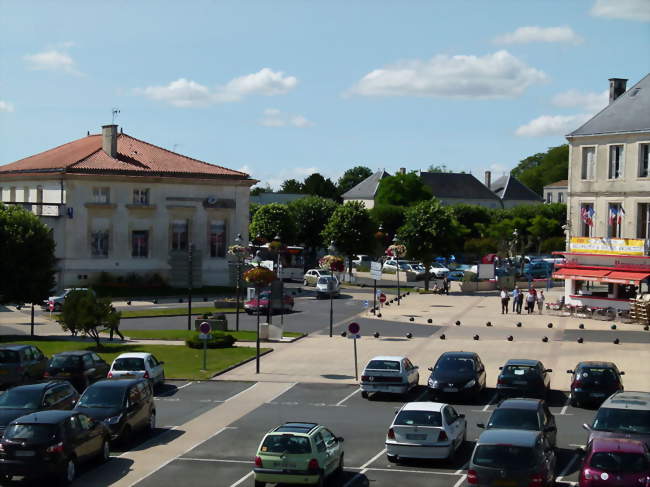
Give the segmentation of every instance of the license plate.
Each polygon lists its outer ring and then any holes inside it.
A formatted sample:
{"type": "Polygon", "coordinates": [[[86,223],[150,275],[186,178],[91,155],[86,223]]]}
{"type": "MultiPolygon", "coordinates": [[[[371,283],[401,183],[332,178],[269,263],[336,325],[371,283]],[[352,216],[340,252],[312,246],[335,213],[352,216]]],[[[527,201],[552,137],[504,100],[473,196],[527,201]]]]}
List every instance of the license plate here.
{"type": "Polygon", "coordinates": [[[410,440],[425,440],[427,435],[425,434],[406,434],[406,438],[410,440]]]}
{"type": "Polygon", "coordinates": [[[443,391],[446,392],[458,392],[458,388],[444,388],[443,391]]]}
{"type": "Polygon", "coordinates": [[[528,383],[525,381],[513,381],[513,384],[516,385],[525,385],[528,383]]]}
{"type": "Polygon", "coordinates": [[[15,456],[18,457],[30,457],[35,456],[35,451],[27,450],[19,450],[15,451],[15,456]]]}
{"type": "Polygon", "coordinates": [[[122,374],[124,375],[120,375],[119,377],[126,378],[133,378],[137,377],[133,374],[122,374]]]}
{"type": "Polygon", "coordinates": [[[57,374],[58,376],[65,377],[70,376],[71,374],[67,372],[59,372],[61,373],[57,374]]]}

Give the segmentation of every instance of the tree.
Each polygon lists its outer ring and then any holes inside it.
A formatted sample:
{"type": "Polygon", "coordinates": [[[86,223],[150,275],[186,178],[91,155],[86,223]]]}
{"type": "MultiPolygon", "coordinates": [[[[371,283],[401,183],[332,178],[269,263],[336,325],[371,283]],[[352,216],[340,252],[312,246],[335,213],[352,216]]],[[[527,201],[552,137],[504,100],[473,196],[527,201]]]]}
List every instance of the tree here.
{"type": "Polygon", "coordinates": [[[336,250],[348,258],[349,273],[351,273],[351,258],[358,253],[367,253],[372,245],[372,241],[376,228],[371,219],[368,211],[362,203],[358,201],[349,201],[339,207],[334,211],[321,235],[324,241],[328,246],[333,240],[336,250]]]}
{"type": "Polygon", "coordinates": [[[431,199],[433,195],[430,189],[425,185],[416,173],[412,172],[405,174],[399,173],[393,176],[389,176],[382,179],[379,184],[375,199],[375,203],[379,205],[387,205],[410,206],[422,201],[431,199]]]}
{"type": "Polygon", "coordinates": [[[510,173],[516,177],[523,183],[541,196],[543,193],[543,186],[559,180],[564,180],[568,178],[568,155],[569,153],[568,144],[558,146],[549,148],[546,153],[538,153],[522,160],[510,173]]]}
{"type": "Polygon", "coordinates": [[[280,193],[299,194],[303,193],[304,188],[302,183],[295,179],[288,179],[283,182],[281,186],[280,193]]]}
{"type": "Polygon", "coordinates": [[[283,242],[292,242],[295,234],[295,227],[287,206],[279,203],[270,203],[272,204],[263,205],[257,210],[249,227],[249,233],[252,239],[258,235],[267,241],[272,241],[276,235],[280,236],[283,242]]]}
{"type": "Polygon", "coordinates": [[[319,196],[333,199],[337,198],[337,190],[335,184],[328,178],[324,178],[320,173],[314,173],[305,178],[303,185],[303,193],[315,196],[319,196]]]}
{"type": "Polygon", "coordinates": [[[542,241],[552,235],[555,229],[559,226],[559,222],[556,220],[547,218],[542,215],[537,215],[531,220],[529,228],[529,233],[537,244],[537,252],[539,255],[542,241]]]}
{"type": "Polygon", "coordinates": [[[467,229],[466,238],[471,239],[482,238],[481,229],[477,224],[481,224],[485,225],[490,223],[492,219],[492,211],[489,209],[482,206],[462,203],[451,206],[451,208],[457,221],[467,229]]]}
{"type": "Polygon", "coordinates": [[[310,196],[293,201],[288,204],[288,209],[292,219],[295,223],[295,229],[296,243],[302,243],[308,248],[313,251],[322,246],[323,243],[321,234],[331,216],[338,206],[334,201],[316,196],[310,196]]]}
{"type": "MultiPolygon", "coordinates": [[[[39,303],[48,297],[55,284],[54,279],[56,262],[55,253],[55,243],[50,229],[40,221],[37,216],[19,206],[5,206],[0,203],[0,303],[33,303],[39,303]]],[[[31,333],[33,336],[33,312],[31,333]]]]}
{"type": "Polygon", "coordinates": [[[356,166],[347,170],[346,170],[337,182],[337,191],[339,196],[348,191],[361,182],[372,175],[372,172],[370,168],[363,166],[356,166]]]}
{"type": "Polygon", "coordinates": [[[383,254],[390,239],[396,234],[399,227],[403,225],[404,221],[404,214],[405,208],[401,206],[382,204],[384,205],[375,205],[370,211],[371,217],[378,228],[381,226],[383,235],[377,240],[376,244],[373,248],[373,254],[377,256],[383,254]]]}
{"type": "Polygon", "coordinates": [[[406,246],[408,258],[422,261],[426,269],[424,278],[425,282],[425,290],[429,289],[430,274],[429,269],[437,256],[451,254],[454,244],[464,232],[461,226],[456,220],[451,208],[443,206],[438,199],[434,198],[427,201],[423,201],[405,211],[404,225],[398,229],[398,241],[406,246]]]}
{"type": "Polygon", "coordinates": [[[95,340],[97,347],[100,347],[100,332],[104,329],[118,330],[121,314],[112,305],[109,298],[97,299],[95,293],[89,290],[76,290],[68,293],[60,319],[61,326],[64,330],[69,331],[75,336],[80,333],[89,336],[95,340]]]}
{"type": "Polygon", "coordinates": [[[269,193],[273,192],[272,188],[267,184],[265,187],[259,186],[253,187],[250,191],[250,195],[253,196],[257,196],[263,193],[269,193]]]}
{"type": "Polygon", "coordinates": [[[257,203],[250,203],[249,206],[249,224],[252,223],[254,217],[257,211],[264,205],[257,203]]]}

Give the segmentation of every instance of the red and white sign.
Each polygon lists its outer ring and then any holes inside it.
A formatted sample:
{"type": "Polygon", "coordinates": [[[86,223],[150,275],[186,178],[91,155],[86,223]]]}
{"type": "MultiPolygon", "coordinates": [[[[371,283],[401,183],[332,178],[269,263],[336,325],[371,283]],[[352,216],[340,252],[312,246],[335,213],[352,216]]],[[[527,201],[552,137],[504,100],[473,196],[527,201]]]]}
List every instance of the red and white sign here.
{"type": "Polygon", "coordinates": [[[382,293],[381,295],[380,293],[379,299],[380,303],[385,303],[387,299],[386,295],[382,293]]]}
{"type": "Polygon", "coordinates": [[[202,322],[199,326],[199,330],[202,334],[206,334],[210,333],[211,329],[211,327],[209,323],[207,322],[202,322]]]}
{"type": "Polygon", "coordinates": [[[360,330],[360,326],[358,323],[354,322],[353,322],[349,324],[348,328],[348,332],[351,334],[355,335],[359,334],[360,330]]]}
{"type": "Polygon", "coordinates": [[[53,301],[49,301],[48,306],[50,312],[53,312],[54,310],[54,303],[53,301]]]}

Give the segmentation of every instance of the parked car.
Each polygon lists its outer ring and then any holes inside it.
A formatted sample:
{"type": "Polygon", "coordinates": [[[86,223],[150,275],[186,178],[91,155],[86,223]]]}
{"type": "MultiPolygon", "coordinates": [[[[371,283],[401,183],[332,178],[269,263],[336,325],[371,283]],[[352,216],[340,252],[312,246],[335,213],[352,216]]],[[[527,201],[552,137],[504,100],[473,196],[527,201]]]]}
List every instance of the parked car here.
{"type": "Polygon", "coordinates": [[[43,376],[46,367],[49,360],[38,347],[31,345],[7,345],[0,348],[0,385],[5,387],[14,385],[27,383],[34,380],[40,380],[43,376]]]}
{"type": "Polygon", "coordinates": [[[411,270],[409,266],[409,262],[405,260],[396,260],[391,258],[384,261],[382,268],[383,271],[396,272],[398,267],[398,261],[399,265],[400,272],[405,272],[411,270]]]}
{"type": "Polygon", "coordinates": [[[490,429],[482,433],[477,441],[470,460],[467,475],[467,481],[468,485],[491,486],[531,487],[529,486],[549,487],[555,485],[555,472],[557,460],[555,452],[542,433],[534,431],[518,430],[490,429]]]}
{"type": "MultiPolygon", "coordinates": [[[[64,303],[67,296],[70,292],[75,291],[88,291],[88,288],[67,288],[59,295],[55,296],[51,296],[41,304],[42,309],[48,311],[50,307],[50,304],[53,304],[53,312],[60,312],[63,308],[64,303]]],[[[91,292],[95,292],[91,290],[91,292]]]]}
{"type": "Polygon", "coordinates": [[[118,356],[113,362],[107,376],[109,379],[140,378],[148,379],[152,386],[162,385],[165,379],[164,370],[164,362],[158,361],[155,356],[150,353],[142,352],[133,352],[129,353],[124,353],[118,356]]]}
{"type": "Polygon", "coordinates": [[[354,268],[363,267],[370,267],[370,262],[371,264],[372,259],[369,255],[361,254],[355,256],[352,260],[352,265],[354,268]]]}
{"type": "Polygon", "coordinates": [[[552,447],[556,447],[557,441],[557,428],[554,415],[552,414],[545,401],[539,399],[525,398],[514,398],[501,401],[492,413],[487,424],[479,423],[476,425],[480,428],[493,429],[510,429],[538,431],[544,434],[549,443],[552,447]]]}
{"type": "Polygon", "coordinates": [[[320,299],[338,296],[340,293],[340,283],[335,276],[323,276],[318,279],[316,286],[316,298],[320,299]]]}
{"type": "Polygon", "coordinates": [[[621,376],[626,372],[619,371],[616,365],[612,362],[590,361],[578,363],[574,370],[567,370],[572,376],[570,391],[570,404],[575,407],[584,404],[599,404],[612,394],[624,390],[621,376]]]}
{"type": "Polygon", "coordinates": [[[525,396],[532,395],[546,398],[550,390],[550,374],[553,369],[546,369],[542,363],[537,360],[521,359],[509,359],[505,365],[499,368],[500,372],[497,381],[496,389],[499,397],[502,398],[514,395],[521,396],[525,396]]]}
{"type": "Polygon", "coordinates": [[[281,311],[285,312],[292,312],[294,307],[294,298],[291,296],[286,294],[280,299],[273,301],[271,298],[271,291],[264,291],[260,293],[259,301],[257,297],[255,297],[245,302],[244,307],[246,313],[250,314],[257,313],[259,305],[259,310],[262,314],[268,312],[269,301],[272,301],[273,307],[271,312],[277,312],[281,311]]]}
{"type": "Polygon", "coordinates": [[[430,266],[429,270],[430,274],[431,274],[438,278],[442,278],[449,273],[450,270],[447,267],[440,263],[434,263],[430,266]]]}
{"type": "Polygon", "coordinates": [[[377,356],[370,360],[363,370],[361,380],[361,389],[363,398],[368,398],[370,393],[381,392],[390,393],[405,394],[418,385],[419,381],[419,375],[418,366],[413,365],[407,357],[401,356],[377,356]]]}
{"type": "Polygon", "coordinates": [[[319,278],[325,276],[332,276],[332,272],[328,270],[320,269],[311,269],[306,272],[303,279],[303,286],[315,286],[319,278]]]}
{"type": "Polygon", "coordinates": [[[471,352],[458,352],[452,351],[441,354],[434,366],[429,368],[431,374],[428,380],[430,395],[435,399],[444,395],[451,395],[477,399],[485,388],[486,384],[486,369],[477,353],[471,352]]]}
{"type": "Polygon", "coordinates": [[[104,424],[76,411],[51,410],[33,413],[19,418],[9,424],[0,443],[0,472],[6,480],[15,476],[38,477],[50,479],[53,477],[62,484],[70,484],[75,478],[79,464],[98,458],[105,462],[110,458],[109,431],[104,424]]]}
{"type": "Polygon", "coordinates": [[[81,393],[90,384],[106,377],[110,368],[107,362],[94,352],[86,351],[69,351],[53,355],[49,362],[44,374],[44,378],[49,378],[64,379],[68,381],[81,393]]]}
{"type": "Polygon", "coordinates": [[[17,386],[7,390],[4,394],[0,395],[0,437],[8,424],[17,418],[38,411],[52,409],[68,410],[74,407],[79,397],[77,391],[67,381],[49,381],[40,383],[17,386]]]}
{"type": "Polygon", "coordinates": [[[406,272],[412,272],[415,276],[416,280],[420,280],[423,279],[426,272],[426,268],[420,263],[411,263],[407,262],[404,268],[406,272]]]}
{"type": "Polygon", "coordinates": [[[597,438],[588,444],[581,465],[579,481],[579,487],[614,487],[641,486],[650,485],[650,454],[645,444],[641,441],[617,438],[597,438]]]}
{"type": "Polygon", "coordinates": [[[288,422],[268,432],[261,441],[255,457],[254,476],[255,487],[263,487],[268,483],[277,484],[311,484],[321,486],[325,485],[325,479],[333,475],[342,475],[344,466],[343,438],[335,436],[327,427],[314,423],[288,422]]]}
{"type": "Polygon", "coordinates": [[[615,393],[602,403],[591,425],[583,424],[584,428],[590,432],[589,441],[599,438],[620,437],[639,440],[645,442],[646,446],[650,448],[650,392],[625,391],[615,393]]]}
{"type": "Polygon", "coordinates": [[[541,260],[537,260],[523,265],[523,276],[530,276],[533,278],[546,278],[550,276],[553,272],[554,264],[541,260]]]}
{"type": "Polygon", "coordinates": [[[462,270],[453,270],[448,273],[447,276],[450,281],[463,281],[465,272],[462,270]]]}
{"type": "Polygon", "coordinates": [[[151,385],[147,380],[141,379],[115,380],[101,380],[89,386],[79,400],[75,409],[97,420],[105,423],[109,429],[111,440],[128,444],[134,433],[140,430],[154,431],[156,423],[156,410],[151,385]]]}
{"type": "Polygon", "coordinates": [[[387,459],[393,463],[406,458],[431,459],[451,459],[463,444],[466,438],[466,432],[467,426],[464,414],[458,414],[454,408],[448,404],[433,402],[410,402],[401,407],[397,412],[388,430],[385,443],[386,447],[387,459]]]}

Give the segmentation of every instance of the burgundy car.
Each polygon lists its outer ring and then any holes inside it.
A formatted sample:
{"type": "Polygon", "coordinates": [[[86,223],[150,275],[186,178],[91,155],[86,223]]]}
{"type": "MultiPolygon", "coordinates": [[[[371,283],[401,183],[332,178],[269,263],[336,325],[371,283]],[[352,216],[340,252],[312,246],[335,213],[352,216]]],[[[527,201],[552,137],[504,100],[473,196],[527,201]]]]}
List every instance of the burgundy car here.
{"type": "Polygon", "coordinates": [[[619,438],[595,438],[588,444],[581,468],[579,482],[579,487],[646,487],[650,486],[650,459],[648,449],[642,441],[619,438]]]}
{"type": "MultiPolygon", "coordinates": [[[[259,310],[262,314],[267,312],[269,305],[270,291],[264,291],[260,293],[259,304],[257,296],[245,302],[244,307],[245,311],[249,314],[257,313],[259,305],[259,310]]],[[[280,299],[273,303],[272,312],[281,311],[281,306],[283,312],[291,312],[294,307],[294,298],[289,295],[283,295],[282,306],[280,304],[280,299]]]]}

